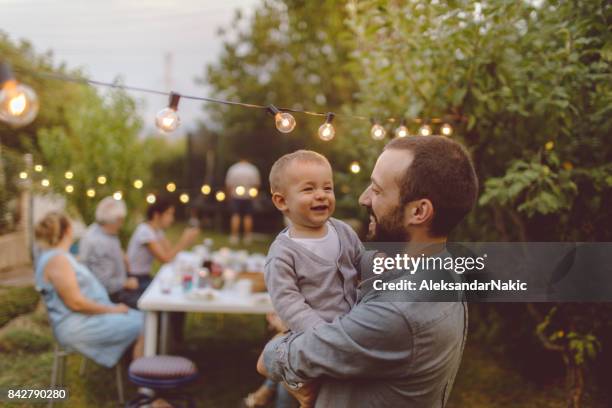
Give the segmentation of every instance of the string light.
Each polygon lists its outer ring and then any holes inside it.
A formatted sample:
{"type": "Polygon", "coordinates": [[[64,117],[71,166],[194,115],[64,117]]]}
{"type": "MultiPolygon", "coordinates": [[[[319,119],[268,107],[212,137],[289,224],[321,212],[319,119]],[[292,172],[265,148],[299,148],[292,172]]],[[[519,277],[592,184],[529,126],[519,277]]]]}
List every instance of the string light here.
{"type": "Polygon", "coordinates": [[[352,173],[355,174],[359,173],[361,169],[360,164],[357,162],[355,161],[351,163],[349,168],[352,173]]]}
{"type": "Polygon", "coordinates": [[[8,64],[4,62],[0,62],[0,120],[5,122],[14,127],[21,127],[30,124],[35,118],[38,112],[39,108],[38,98],[35,92],[28,86],[17,82],[8,64]]]}
{"type": "Polygon", "coordinates": [[[167,191],[172,193],[173,192],[176,190],[176,184],[173,182],[171,182],[166,185],[166,187],[167,191]]]}
{"type": "Polygon", "coordinates": [[[94,189],[92,188],[91,188],[86,191],[86,193],[87,197],[91,198],[95,197],[96,193],[94,189]]]}
{"type": "Polygon", "coordinates": [[[65,186],[65,191],[68,193],[73,193],[74,191],[74,186],[73,186],[70,184],[69,184],[65,186]]]}
{"type": "Polygon", "coordinates": [[[189,201],[189,195],[184,193],[180,195],[179,199],[183,204],[187,204],[189,201]]]}
{"type": "Polygon", "coordinates": [[[335,131],[334,127],[331,123],[335,115],[330,112],[326,114],[326,119],[325,123],[320,126],[318,130],[318,135],[321,140],[325,141],[329,141],[333,139],[335,135],[335,131]]]}
{"type": "Polygon", "coordinates": [[[221,202],[225,200],[226,196],[224,192],[222,191],[218,191],[215,196],[216,200],[219,202],[221,202]]]}
{"type": "Polygon", "coordinates": [[[41,185],[44,187],[49,187],[50,183],[51,182],[47,179],[42,179],[41,181],[41,185]]]}
{"type": "Polygon", "coordinates": [[[28,175],[26,172],[22,171],[21,173],[20,171],[19,178],[23,180],[27,179],[28,175]]]}
{"type": "Polygon", "coordinates": [[[379,141],[384,139],[386,132],[385,128],[377,122],[373,122],[373,125],[371,129],[371,136],[374,140],[379,141]]]}
{"type": "Polygon", "coordinates": [[[97,177],[97,182],[102,185],[103,185],[107,182],[107,178],[103,175],[97,177]]]}
{"type": "Polygon", "coordinates": [[[447,136],[451,136],[453,132],[453,129],[451,125],[447,123],[446,123],[442,125],[441,130],[442,135],[447,136]]]}
{"type": "Polygon", "coordinates": [[[201,187],[201,191],[203,193],[201,194],[208,195],[211,193],[211,186],[207,184],[205,184],[201,187]]]}
{"type": "Polygon", "coordinates": [[[137,189],[141,189],[143,186],[143,181],[139,179],[138,179],[133,182],[133,186],[137,189]]]}
{"type": "Polygon", "coordinates": [[[249,196],[253,198],[257,197],[258,193],[258,189],[256,188],[250,188],[249,191],[249,196]]]}
{"type": "Polygon", "coordinates": [[[113,198],[118,201],[121,200],[122,200],[123,196],[121,191],[118,191],[113,194],[113,198]]]}
{"type": "Polygon", "coordinates": [[[400,126],[397,127],[395,131],[395,136],[399,138],[401,138],[405,137],[409,135],[409,131],[405,124],[405,119],[402,119],[400,126]]]}
{"type": "Polygon", "coordinates": [[[153,194],[148,194],[146,198],[147,203],[152,204],[154,204],[156,201],[156,196],[153,194]]]}
{"type": "Polygon", "coordinates": [[[295,128],[296,124],[295,118],[290,113],[286,112],[282,112],[277,108],[273,105],[269,105],[268,110],[275,118],[275,123],[276,127],[280,132],[285,133],[289,133],[295,128]]]}
{"type": "Polygon", "coordinates": [[[245,194],[246,190],[244,186],[237,186],[235,189],[235,193],[239,196],[243,196],[245,194]]]}
{"type": "Polygon", "coordinates": [[[34,166],[34,170],[37,172],[42,172],[43,170],[43,166],[39,164],[34,166]]]}
{"type": "Polygon", "coordinates": [[[428,125],[422,125],[419,130],[419,134],[422,136],[429,136],[432,134],[432,130],[430,126],[428,125]]]}
{"type": "Polygon", "coordinates": [[[66,171],[64,176],[65,176],[66,179],[72,179],[74,175],[72,171],[66,171]]]}
{"type": "Polygon", "coordinates": [[[162,131],[166,133],[170,133],[177,129],[180,125],[180,118],[177,112],[178,108],[178,104],[181,97],[178,93],[171,92],[169,96],[169,106],[159,111],[156,115],[155,122],[157,127],[162,131]]]}

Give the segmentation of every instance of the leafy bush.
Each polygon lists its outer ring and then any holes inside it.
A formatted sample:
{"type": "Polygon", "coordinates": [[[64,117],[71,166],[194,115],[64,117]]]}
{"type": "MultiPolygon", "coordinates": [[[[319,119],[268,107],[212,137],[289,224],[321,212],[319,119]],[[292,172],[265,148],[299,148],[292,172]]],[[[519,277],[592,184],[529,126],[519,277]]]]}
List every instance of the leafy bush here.
{"type": "Polygon", "coordinates": [[[0,287],[0,327],[2,327],[12,319],[22,314],[29,313],[35,309],[40,297],[37,291],[31,286],[26,287],[15,287],[17,288],[0,287]]]}

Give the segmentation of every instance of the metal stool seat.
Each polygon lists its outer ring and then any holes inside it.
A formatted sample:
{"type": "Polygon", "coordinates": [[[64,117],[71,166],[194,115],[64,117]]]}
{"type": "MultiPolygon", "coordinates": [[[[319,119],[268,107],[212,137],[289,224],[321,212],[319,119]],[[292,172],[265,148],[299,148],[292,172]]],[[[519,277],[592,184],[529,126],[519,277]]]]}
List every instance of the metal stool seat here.
{"type": "Polygon", "coordinates": [[[198,377],[198,371],[196,365],[190,360],[186,358],[178,356],[160,355],[140,358],[132,362],[129,367],[128,376],[129,380],[138,386],[152,389],[156,392],[154,396],[140,394],[134,399],[127,404],[127,407],[134,408],[149,404],[157,398],[162,398],[176,406],[180,406],[191,407],[195,406],[193,400],[188,396],[176,392],[179,388],[192,382],[198,377]]]}

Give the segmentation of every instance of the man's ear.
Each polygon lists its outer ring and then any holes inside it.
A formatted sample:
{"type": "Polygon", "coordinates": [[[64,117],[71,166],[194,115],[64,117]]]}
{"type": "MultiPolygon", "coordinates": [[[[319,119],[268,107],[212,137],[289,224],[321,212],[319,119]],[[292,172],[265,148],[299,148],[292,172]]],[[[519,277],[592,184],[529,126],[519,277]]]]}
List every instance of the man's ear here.
{"type": "Polygon", "coordinates": [[[414,225],[415,226],[420,226],[430,224],[433,219],[434,213],[434,209],[433,205],[429,199],[421,199],[410,202],[405,208],[404,218],[405,220],[406,226],[414,225]]]}
{"type": "Polygon", "coordinates": [[[274,192],[272,195],[272,201],[276,208],[280,211],[286,211],[287,209],[287,205],[286,200],[284,196],[278,192],[274,192]]]}

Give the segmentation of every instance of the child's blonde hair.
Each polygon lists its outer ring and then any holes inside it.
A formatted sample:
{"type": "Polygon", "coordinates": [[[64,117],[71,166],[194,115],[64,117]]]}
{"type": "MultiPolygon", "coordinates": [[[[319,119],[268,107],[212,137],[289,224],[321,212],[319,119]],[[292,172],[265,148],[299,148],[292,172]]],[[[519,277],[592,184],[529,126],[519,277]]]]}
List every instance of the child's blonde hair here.
{"type": "Polygon", "coordinates": [[[297,151],[284,155],[275,162],[270,170],[269,179],[271,191],[273,193],[280,191],[283,187],[283,177],[289,165],[295,161],[324,164],[331,167],[329,162],[326,157],[314,151],[308,150],[297,150],[297,151]]]}

